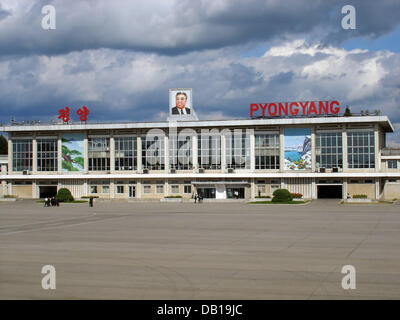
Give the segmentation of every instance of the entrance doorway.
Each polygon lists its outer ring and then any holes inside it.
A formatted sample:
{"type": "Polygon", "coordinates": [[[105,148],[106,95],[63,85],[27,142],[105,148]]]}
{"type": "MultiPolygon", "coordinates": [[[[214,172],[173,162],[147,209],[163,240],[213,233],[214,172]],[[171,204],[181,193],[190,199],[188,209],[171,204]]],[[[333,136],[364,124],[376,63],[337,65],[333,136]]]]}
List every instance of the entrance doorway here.
{"type": "Polygon", "coordinates": [[[136,196],[135,190],[135,186],[129,186],[129,198],[135,198],[136,196]]]}
{"type": "Polygon", "coordinates": [[[39,186],[39,198],[48,198],[55,197],[57,194],[57,186],[39,186]]]}
{"type": "Polygon", "coordinates": [[[197,188],[197,194],[202,195],[202,196],[204,199],[208,199],[212,198],[212,199],[216,198],[216,188],[197,188]]]}
{"type": "Polygon", "coordinates": [[[244,199],[245,197],[245,188],[241,187],[237,188],[227,188],[227,198],[230,199],[235,199],[237,194],[238,199],[244,199]]]}
{"type": "Polygon", "coordinates": [[[320,199],[342,199],[343,195],[342,194],[342,185],[317,185],[317,198],[320,199]]]}

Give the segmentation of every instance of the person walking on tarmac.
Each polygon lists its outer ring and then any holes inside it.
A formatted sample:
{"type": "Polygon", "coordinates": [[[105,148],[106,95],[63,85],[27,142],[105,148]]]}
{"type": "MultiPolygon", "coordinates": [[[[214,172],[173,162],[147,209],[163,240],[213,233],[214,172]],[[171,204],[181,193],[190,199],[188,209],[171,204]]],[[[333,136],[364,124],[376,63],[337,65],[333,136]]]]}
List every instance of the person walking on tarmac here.
{"type": "Polygon", "coordinates": [[[93,204],[94,200],[92,196],[91,196],[89,200],[89,207],[93,207],[93,204]]]}

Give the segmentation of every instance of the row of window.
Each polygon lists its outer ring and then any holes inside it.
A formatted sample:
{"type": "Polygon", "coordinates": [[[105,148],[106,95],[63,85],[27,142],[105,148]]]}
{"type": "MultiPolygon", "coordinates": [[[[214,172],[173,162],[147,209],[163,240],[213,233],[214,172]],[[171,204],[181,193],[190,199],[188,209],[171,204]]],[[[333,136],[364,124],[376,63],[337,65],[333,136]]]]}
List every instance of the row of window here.
{"type": "MultiPolygon", "coordinates": [[[[375,168],[375,140],[373,131],[347,132],[347,159],[349,168],[375,168]]],[[[343,167],[343,144],[341,132],[316,133],[316,166],[326,168],[343,167]]],[[[279,134],[255,133],[255,169],[280,169],[280,143],[279,134]]],[[[238,134],[234,133],[226,142],[224,153],[226,168],[241,169],[250,169],[250,135],[243,133],[238,134]]],[[[169,169],[186,170],[194,169],[191,161],[193,154],[191,135],[183,138],[171,137],[168,145],[169,169]]],[[[198,164],[200,168],[211,169],[221,169],[221,135],[204,136],[198,135],[198,164]]],[[[165,148],[163,137],[155,136],[142,136],[142,146],[141,159],[143,168],[151,170],[165,170],[164,160],[165,148]]],[[[115,171],[128,171],[137,169],[138,149],[136,137],[115,137],[115,171]]],[[[110,138],[88,138],[88,171],[110,171],[110,138]]],[[[37,139],[37,171],[57,171],[57,158],[58,148],[57,139],[37,139]]],[[[32,140],[22,139],[12,141],[13,171],[32,170],[33,153],[32,140]]]]}
{"type": "MultiPolygon", "coordinates": [[[[142,188],[143,194],[151,194],[152,192],[151,185],[142,184],[142,188]]],[[[117,194],[124,194],[126,189],[124,185],[116,185],[115,190],[117,194]]],[[[162,184],[158,184],[154,187],[156,187],[155,192],[157,194],[164,194],[164,185],[162,184]]],[[[190,185],[184,185],[183,193],[186,194],[191,194],[192,190],[192,186],[190,185]]],[[[110,192],[110,186],[108,185],[102,185],[101,188],[101,193],[106,194],[110,192]]],[[[179,194],[179,185],[170,185],[172,194],[179,194]]],[[[91,185],[90,188],[90,193],[95,194],[97,194],[99,190],[97,185],[91,185]]],[[[129,193],[132,194],[132,190],[134,192],[136,188],[135,186],[129,186],[129,193]]]]}

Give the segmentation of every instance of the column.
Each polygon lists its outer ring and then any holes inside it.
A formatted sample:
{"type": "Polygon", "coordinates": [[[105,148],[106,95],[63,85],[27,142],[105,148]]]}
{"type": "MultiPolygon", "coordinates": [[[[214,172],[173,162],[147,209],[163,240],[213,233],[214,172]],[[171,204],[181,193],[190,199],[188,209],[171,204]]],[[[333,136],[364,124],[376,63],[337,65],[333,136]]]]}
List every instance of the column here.
{"type": "Polygon", "coordinates": [[[198,138],[197,134],[192,136],[192,159],[193,167],[196,171],[198,168],[198,138]]]}
{"type": "Polygon", "coordinates": [[[380,181],[379,181],[380,179],[378,178],[376,179],[375,180],[375,200],[381,199],[380,198],[380,181]]]}
{"type": "MultiPolygon", "coordinates": [[[[115,197],[115,186],[114,179],[110,179],[110,199],[114,199],[115,197]]],[[[127,187],[129,188],[128,185],[127,187]]]]}
{"type": "Polygon", "coordinates": [[[14,169],[13,170],[12,151],[12,136],[9,132],[8,141],[8,171],[11,173],[14,169]]]}
{"type": "Polygon", "coordinates": [[[312,191],[311,198],[313,199],[317,199],[317,190],[316,179],[314,178],[312,178],[312,183],[311,181],[312,187],[311,185],[312,191]]]}
{"type": "Polygon", "coordinates": [[[136,196],[139,200],[141,198],[142,188],[141,180],[139,178],[137,181],[137,185],[136,196]]]}
{"type": "MultiPolygon", "coordinates": [[[[253,173],[255,170],[255,136],[254,131],[252,128],[250,135],[250,169],[253,173]]],[[[253,194],[252,197],[253,198],[254,198],[253,194]]],[[[254,178],[253,181],[254,183],[254,178]]]]}
{"type": "Polygon", "coordinates": [[[88,134],[86,131],[84,134],[84,173],[87,174],[88,172],[88,134]]]}
{"type": "Polygon", "coordinates": [[[226,172],[226,138],[224,134],[221,134],[221,171],[222,173],[226,172]]]}
{"type": "Polygon", "coordinates": [[[316,170],[316,132],[315,127],[314,125],[311,129],[311,141],[312,159],[311,157],[312,165],[312,172],[315,172],[316,170]]]}
{"type": "Polygon", "coordinates": [[[280,127],[280,160],[280,172],[284,172],[284,128],[282,127],[280,127]]]}
{"type": "MultiPolygon", "coordinates": [[[[342,146],[343,156],[342,154],[343,162],[343,171],[347,171],[348,169],[348,155],[347,136],[347,132],[346,125],[343,125],[342,136],[342,146]]],[[[346,193],[346,199],[347,197],[347,191],[346,193]]]]}
{"type": "Polygon", "coordinates": [[[110,172],[113,173],[115,172],[115,147],[114,134],[113,130],[111,130],[110,135],[110,172]]]}
{"type": "Polygon", "coordinates": [[[168,179],[165,179],[164,188],[164,195],[165,197],[169,195],[169,189],[168,191],[169,186],[168,179]]]}
{"type": "Polygon", "coordinates": [[[38,198],[37,187],[37,185],[36,180],[33,180],[32,183],[32,198],[34,199],[38,198]]]}
{"type": "Polygon", "coordinates": [[[375,124],[374,133],[375,149],[374,147],[375,153],[375,171],[377,172],[381,170],[381,151],[379,137],[379,125],[377,124],[375,124]]]}
{"type": "Polygon", "coordinates": [[[37,146],[36,133],[33,133],[32,142],[32,173],[35,174],[37,173],[37,146]]]}
{"type": "Polygon", "coordinates": [[[57,142],[57,165],[58,169],[57,171],[60,175],[62,172],[62,142],[61,135],[62,134],[58,133],[57,142]]]}
{"type": "Polygon", "coordinates": [[[142,140],[140,134],[138,134],[137,139],[137,172],[142,172],[142,140]]]}
{"type": "Polygon", "coordinates": [[[169,173],[169,138],[167,134],[166,133],[164,140],[164,159],[165,169],[165,173],[169,173]]]}
{"type": "Polygon", "coordinates": [[[83,189],[83,196],[88,196],[88,180],[85,179],[82,187],[83,189]]]}
{"type": "Polygon", "coordinates": [[[251,181],[250,190],[251,194],[250,195],[251,199],[254,199],[255,197],[255,184],[254,180],[256,179],[252,178],[251,177],[251,181]]]}
{"type": "Polygon", "coordinates": [[[348,182],[347,180],[349,179],[345,178],[343,180],[343,199],[347,199],[348,189],[348,182]]]}

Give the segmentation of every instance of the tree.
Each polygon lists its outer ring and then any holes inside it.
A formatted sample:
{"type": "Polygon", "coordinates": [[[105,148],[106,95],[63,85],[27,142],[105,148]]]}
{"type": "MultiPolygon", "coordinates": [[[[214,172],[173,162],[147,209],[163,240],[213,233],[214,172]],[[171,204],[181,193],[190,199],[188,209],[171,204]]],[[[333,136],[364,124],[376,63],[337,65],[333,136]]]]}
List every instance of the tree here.
{"type": "Polygon", "coordinates": [[[60,202],[70,202],[74,201],[74,198],[71,193],[69,189],[65,188],[60,188],[58,191],[57,198],[58,198],[60,202]]]}
{"type": "Polygon", "coordinates": [[[8,154],[8,142],[6,138],[2,135],[0,135],[0,154],[8,154]]]}
{"type": "Polygon", "coordinates": [[[348,117],[352,116],[352,114],[349,107],[347,105],[346,108],[344,112],[343,116],[348,117]]]}

